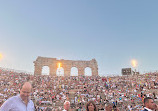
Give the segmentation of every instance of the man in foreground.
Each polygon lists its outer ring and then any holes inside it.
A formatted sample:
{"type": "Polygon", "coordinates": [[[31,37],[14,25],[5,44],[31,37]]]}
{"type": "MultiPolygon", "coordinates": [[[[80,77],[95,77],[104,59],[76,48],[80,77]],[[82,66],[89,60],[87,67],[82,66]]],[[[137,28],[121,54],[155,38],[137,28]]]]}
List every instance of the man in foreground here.
{"type": "Polygon", "coordinates": [[[2,105],[0,109],[0,111],[35,111],[34,106],[34,105],[33,101],[29,99],[29,98],[31,91],[32,87],[30,83],[29,82],[25,82],[21,89],[20,90],[20,95],[14,96],[5,101],[2,105]]]}
{"type": "Polygon", "coordinates": [[[144,99],[144,106],[145,106],[143,111],[153,111],[156,107],[155,108],[156,105],[151,97],[148,97],[144,99]]]}

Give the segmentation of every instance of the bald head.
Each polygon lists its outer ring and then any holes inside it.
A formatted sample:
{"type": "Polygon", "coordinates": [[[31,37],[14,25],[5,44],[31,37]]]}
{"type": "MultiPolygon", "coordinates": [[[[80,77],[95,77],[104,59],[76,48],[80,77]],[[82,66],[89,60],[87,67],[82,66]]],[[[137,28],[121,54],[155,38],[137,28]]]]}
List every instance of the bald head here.
{"type": "Polygon", "coordinates": [[[67,110],[70,108],[70,102],[69,101],[65,101],[64,104],[64,109],[67,110]]]}
{"type": "Polygon", "coordinates": [[[28,82],[25,82],[22,87],[21,89],[25,88],[28,89],[32,89],[32,85],[28,82]]]}
{"type": "Polygon", "coordinates": [[[32,87],[32,86],[29,82],[25,82],[22,87],[20,91],[20,96],[23,101],[28,101],[28,99],[30,95],[32,87]]]}

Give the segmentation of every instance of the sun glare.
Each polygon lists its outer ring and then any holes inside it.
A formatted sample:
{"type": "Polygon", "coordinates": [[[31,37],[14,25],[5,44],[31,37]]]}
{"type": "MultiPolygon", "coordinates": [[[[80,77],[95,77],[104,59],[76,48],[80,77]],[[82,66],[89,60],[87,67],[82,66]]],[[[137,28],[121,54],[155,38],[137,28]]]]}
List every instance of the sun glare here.
{"type": "Polygon", "coordinates": [[[137,61],[133,59],[132,61],[131,59],[131,63],[132,67],[136,67],[137,65],[137,61]]]}
{"type": "Polygon", "coordinates": [[[0,52],[0,61],[3,57],[3,56],[0,52]]]}

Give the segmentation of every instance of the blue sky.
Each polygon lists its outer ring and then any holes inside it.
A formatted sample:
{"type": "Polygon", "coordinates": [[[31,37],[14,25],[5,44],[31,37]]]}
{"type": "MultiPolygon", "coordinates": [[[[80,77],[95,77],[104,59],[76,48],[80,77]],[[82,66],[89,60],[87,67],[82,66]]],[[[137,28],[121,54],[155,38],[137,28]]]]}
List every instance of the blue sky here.
{"type": "Polygon", "coordinates": [[[138,66],[137,68],[141,73],[158,70],[158,50],[157,52],[158,44],[157,45],[158,37],[158,6],[157,8],[158,1],[154,0],[153,1],[145,0],[133,0],[129,1],[125,0],[102,0],[98,1],[94,0],[49,0],[45,1],[41,0],[28,1],[12,0],[13,1],[6,0],[0,2],[0,51],[3,55],[3,58],[0,62],[0,67],[5,67],[32,72],[34,71],[34,66],[33,61],[35,61],[38,56],[50,57],[55,58],[73,60],[90,60],[94,58],[98,61],[99,75],[121,75],[121,68],[131,67],[130,61],[135,58],[138,62],[138,66]]]}

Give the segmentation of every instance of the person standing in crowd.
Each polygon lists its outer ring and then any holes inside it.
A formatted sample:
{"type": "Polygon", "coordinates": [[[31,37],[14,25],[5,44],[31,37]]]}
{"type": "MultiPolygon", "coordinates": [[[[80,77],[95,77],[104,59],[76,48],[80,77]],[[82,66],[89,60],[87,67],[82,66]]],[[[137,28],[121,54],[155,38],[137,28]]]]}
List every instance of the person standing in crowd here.
{"type": "Polygon", "coordinates": [[[70,102],[69,101],[65,101],[64,104],[64,110],[62,111],[70,111],[70,102]]]}
{"type": "Polygon", "coordinates": [[[150,111],[154,110],[156,105],[151,97],[146,97],[144,100],[144,106],[145,106],[143,111],[150,111]]]}
{"type": "Polygon", "coordinates": [[[96,104],[95,105],[94,101],[89,101],[86,106],[86,111],[98,111],[96,104]]]}
{"type": "Polygon", "coordinates": [[[0,109],[0,111],[16,111],[14,110],[19,111],[35,111],[34,105],[33,101],[29,99],[30,94],[32,89],[32,85],[28,82],[25,82],[22,86],[20,90],[20,95],[14,96],[5,101],[2,105],[0,109]]]}
{"type": "Polygon", "coordinates": [[[109,103],[105,104],[105,111],[119,111],[119,109],[112,103],[109,103]]]}

